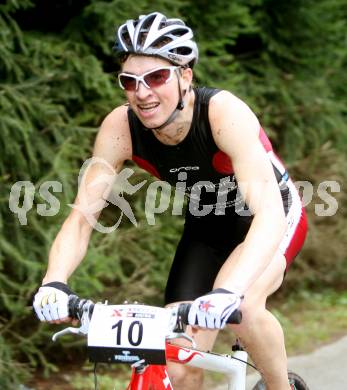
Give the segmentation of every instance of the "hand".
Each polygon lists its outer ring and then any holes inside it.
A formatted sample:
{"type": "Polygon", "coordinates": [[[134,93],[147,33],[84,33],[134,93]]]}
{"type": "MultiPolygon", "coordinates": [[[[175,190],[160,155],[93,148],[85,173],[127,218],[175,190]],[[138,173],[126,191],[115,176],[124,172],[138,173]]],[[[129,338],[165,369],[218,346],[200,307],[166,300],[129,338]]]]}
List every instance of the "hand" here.
{"type": "Polygon", "coordinates": [[[241,303],[241,297],[236,294],[224,289],[216,289],[203,296],[199,297],[192,304],[188,316],[188,321],[190,325],[213,329],[220,329],[224,328],[229,317],[236,309],[238,309],[241,303]]]}
{"type": "Polygon", "coordinates": [[[36,314],[40,321],[57,323],[66,322],[70,320],[69,316],[68,303],[69,295],[73,294],[66,284],[59,282],[51,282],[40,287],[34,298],[33,306],[36,314]]]}

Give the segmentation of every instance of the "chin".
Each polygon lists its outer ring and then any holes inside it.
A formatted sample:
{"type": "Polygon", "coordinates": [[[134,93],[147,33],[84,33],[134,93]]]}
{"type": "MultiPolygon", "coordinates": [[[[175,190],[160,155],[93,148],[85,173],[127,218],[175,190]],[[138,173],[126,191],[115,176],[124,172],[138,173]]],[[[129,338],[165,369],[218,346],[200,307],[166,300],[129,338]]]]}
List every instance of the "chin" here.
{"type": "Polygon", "coordinates": [[[154,129],[160,127],[165,121],[165,119],[159,120],[150,119],[144,118],[140,116],[138,116],[138,118],[145,127],[150,129],[154,129]]]}
{"type": "Polygon", "coordinates": [[[161,123],[149,121],[145,121],[141,123],[147,128],[150,129],[155,129],[161,126],[163,124],[161,123]]]}

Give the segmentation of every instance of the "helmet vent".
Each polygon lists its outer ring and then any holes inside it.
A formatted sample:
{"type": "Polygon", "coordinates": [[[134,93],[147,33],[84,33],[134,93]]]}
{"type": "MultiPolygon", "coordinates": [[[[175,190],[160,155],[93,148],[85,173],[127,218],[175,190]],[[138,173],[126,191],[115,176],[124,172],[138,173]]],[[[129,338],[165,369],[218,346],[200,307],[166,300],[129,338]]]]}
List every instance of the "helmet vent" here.
{"type": "Polygon", "coordinates": [[[148,15],[141,15],[138,20],[129,20],[118,29],[118,31],[115,49],[119,54],[127,54],[132,53],[142,55],[158,56],[167,60],[172,63],[182,66],[193,66],[198,60],[198,49],[196,44],[193,40],[193,32],[181,19],[168,19],[161,13],[155,12],[148,15]]]}

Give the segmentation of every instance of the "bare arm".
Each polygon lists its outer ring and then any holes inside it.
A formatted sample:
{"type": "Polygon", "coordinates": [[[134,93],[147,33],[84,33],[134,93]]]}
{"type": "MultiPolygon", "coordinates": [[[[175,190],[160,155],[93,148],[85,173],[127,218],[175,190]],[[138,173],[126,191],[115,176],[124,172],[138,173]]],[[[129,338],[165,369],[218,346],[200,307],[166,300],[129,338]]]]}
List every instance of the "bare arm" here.
{"type": "Polygon", "coordinates": [[[283,237],[286,225],[283,207],[279,189],[272,166],[259,139],[260,126],[258,120],[248,106],[239,99],[226,91],[222,91],[211,100],[209,115],[214,138],[219,148],[231,157],[236,178],[243,197],[254,216],[250,229],[245,239],[242,252],[233,266],[233,272],[227,275],[222,275],[223,287],[242,294],[247,290],[262,273],[274,256],[283,237]]]}
{"type": "Polygon", "coordinates": [[[124,105],[113,110],[104,120],[98,133],[94,147],[93,156],[95,160],[86,171],[80,184],[74,207],[62,226],[57,236],[54,241],[50,251],[48,268],[45,276],[43,280],[43,284],[55,281],[66,283],[70,276],[78,266],[84,257],[86,253],[93,226],[86,217],[86,213],[90,212],[87,206],[94,205],[98,205],[97,209],[100,210],[93,213],[96,221],[105,203],[106,198],[111,186],[101,179],[99,184],[95,184],[95,180],[102,177],[111,178],[115,178],[116,172],[120,171],[125,160],[131,158],[131,140],[127,118],[127,109],[124,105]]]}

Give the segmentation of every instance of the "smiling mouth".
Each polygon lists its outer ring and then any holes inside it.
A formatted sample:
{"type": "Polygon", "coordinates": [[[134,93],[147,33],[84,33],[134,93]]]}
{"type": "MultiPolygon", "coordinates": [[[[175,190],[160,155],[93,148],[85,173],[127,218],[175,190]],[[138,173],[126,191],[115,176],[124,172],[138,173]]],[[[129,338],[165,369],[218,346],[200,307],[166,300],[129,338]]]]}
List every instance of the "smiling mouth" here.
{"type": "Polygon", "coordinates": [[[159,106],[160,103],[153,103],[149,104],[144,104],[138,105],[138,107],[141,111],[145,112],[149,112],[155,109],[159,106]]]}

